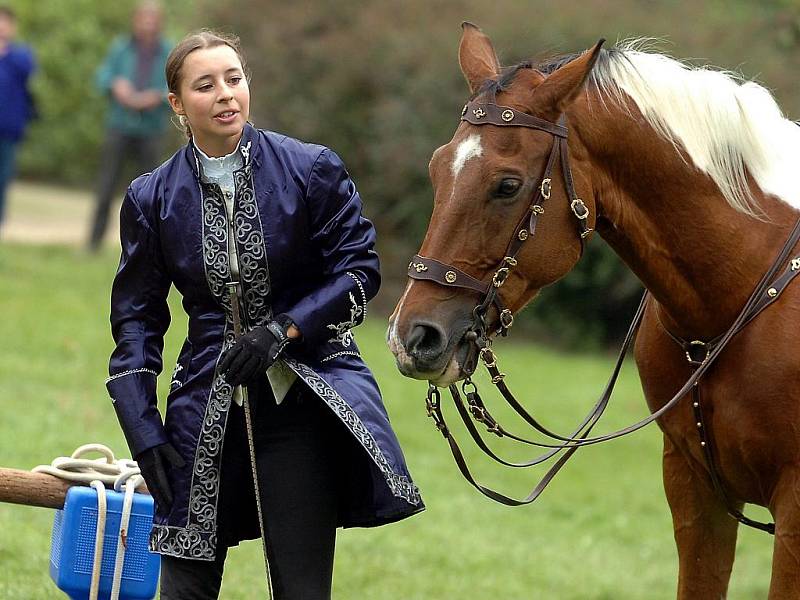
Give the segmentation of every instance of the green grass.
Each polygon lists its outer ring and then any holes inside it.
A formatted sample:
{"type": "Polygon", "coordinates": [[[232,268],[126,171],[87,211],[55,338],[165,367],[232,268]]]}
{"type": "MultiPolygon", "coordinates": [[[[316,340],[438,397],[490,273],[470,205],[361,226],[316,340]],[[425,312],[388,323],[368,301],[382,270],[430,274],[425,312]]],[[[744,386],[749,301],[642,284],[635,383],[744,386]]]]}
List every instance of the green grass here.
{"type": "MultiPolygon", "coordinates": [[[[677,564],[668,509],[661,486],[660,459],[661,437],[655,426],[618,441],[581,450],[535,505],[516,509],[499,506],[482,497],[460,477],[444,442],[424,413],[425,384],[400,377],[383,342],[384,320],[375,317],[356,333],[367,361],[375,372],[413,474],[427,504],[427,511],[403,522],[377,529],[339,532],[334,587],[338,599],[471,599],[475,598],[618,599],[674,598],[677,564]]],[[[28,469],[89,441],[103,442],[125,457],[128,453],[104,388],[107,358],[112,346],[108,325],[108,296],[117,258],[110,253],[92,257],[67,248],[0,245],[0,407],[0,466],[28,469]]],[[[581,418],[599,394],[611,367],[612,357],[557,353],[534,345],[509,342],[499,343],[501,365],[514,389],[525,387],[526,405],[552,427],[564,431],[581,418]]],[[[53,513],[46,509],[0,504],[0,599],[60,598],[48,575],[49,539],[53,513]]],[[[766,598],[770,570],[771,538],[763,533],[741,530],[730,599],[766,598]]],[[[264,597],[260,544],[251,541],[230,553],[221,598],[244,599],[264,597]]],[[[634,368],[627,366],[607,416],[596,431],[611,431],[646,414],[634,368]]],[[[470,451],[478,477],[510,494],[524,496],[542,471],[510,470],[492,465],[470,451]]],[[[165,371],[170,373],[186,324],[175,297],[174,321],[166,342],[165,371]]],[[[490,407],[499,404],[494,394],[483,392],[490,407]]],[[[523,426],[508,417],[507,427],[524,432],[523,426]]],[[[526,454],[501,446],[518,459],[526,454]]],[[[463,446],[469,447],[464,432],[457,428],[463,446]]]]}

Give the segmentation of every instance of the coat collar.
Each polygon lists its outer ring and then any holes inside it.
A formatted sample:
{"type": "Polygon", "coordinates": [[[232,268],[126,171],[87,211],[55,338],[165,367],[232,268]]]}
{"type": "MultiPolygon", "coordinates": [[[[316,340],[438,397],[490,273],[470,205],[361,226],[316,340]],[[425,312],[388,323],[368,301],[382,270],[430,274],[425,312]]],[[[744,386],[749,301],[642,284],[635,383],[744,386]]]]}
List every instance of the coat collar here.
{"type": "MultiPolygon", "coordinates": [[[[248,122],[246,122],[243,134],[238,147],[238,151],[242,154],[243,166],[247,167],[253,162],[259,168],[261,164],[261,151],[259,143],[259,131],[248,122]]],[[[184,155],[186,160],[189,164],[196,178],[202,179],[202,167],[198,156],[192,141],[190,140],[184,148],[184,155]]]]}

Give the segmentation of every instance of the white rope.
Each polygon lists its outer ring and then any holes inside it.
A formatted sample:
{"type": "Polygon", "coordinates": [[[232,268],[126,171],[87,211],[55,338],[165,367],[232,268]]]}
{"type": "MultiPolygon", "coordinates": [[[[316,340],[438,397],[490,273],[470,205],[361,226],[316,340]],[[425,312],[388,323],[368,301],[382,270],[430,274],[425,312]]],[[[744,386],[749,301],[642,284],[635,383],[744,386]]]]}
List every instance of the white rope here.
{"type": "MultiPolygon", "coordinates": [[[[110,600],[117,600],[119,595],[124,564],[125,553],[127,546],[127,536],[130,517],[134,496],[136,486],[144,481],[139,472],[138,466],[122,473],[117,479],[114,484],[114,489],[119,493],[121,486],[124,486],[124,497],[120,523],[114,572],[110,600]]],[[[135,465],[136,463],[132,461],[127,461],[135,465]]]]}
{"type": "Polygon", "coordinates": [[[31,471],[51,474],[65,480],[83,484],[88,483],[98,492],[98,515],[95,541],[93,569],[90,587],[89,600],[97,600],[99,588],[107,510],[106,493],[106,486],[111,486],[119,493],[124,486],[124,497],[119,530],[115,563],[110,600],[118,600],[121,584],[127,540],[127,535],[135,488],[144,481],[136,462],[129,459],[116,460],[112,451],[102,444],[86,444],[78,448],[68,457],[58,457],[49,465],[39,465],[31,471]],[[81,458],[91,452],[100,452],[105,458],[95,459],[81,458]]]}
{"type": "Polygon", "coordinates": [[[98,514],[95,541],[93,568],[90,585],[89,600],[97,600],[98,596],[101,571],[107,509],[105,487],[101,481],[95,479],[90,485],[97,491],[98,503],[98,514]]]}
{"type": "Polygon", "coordinates": [[[80,483],[89,484],[94,480],[99,480],[109,487],[114,486],[117,478],[133,470],[138,470],[138,465],[130,459],[122,459],[116,460],[112,451],[107,447],[101,444],[87,444],[79,447],[68,457],[56,457],[50,465],[39,465],[31,471],[50,474],[65,480],[80,483]],[[81,458],[91,452],[101,453],[105,458],[95,459],[81,458]]]}

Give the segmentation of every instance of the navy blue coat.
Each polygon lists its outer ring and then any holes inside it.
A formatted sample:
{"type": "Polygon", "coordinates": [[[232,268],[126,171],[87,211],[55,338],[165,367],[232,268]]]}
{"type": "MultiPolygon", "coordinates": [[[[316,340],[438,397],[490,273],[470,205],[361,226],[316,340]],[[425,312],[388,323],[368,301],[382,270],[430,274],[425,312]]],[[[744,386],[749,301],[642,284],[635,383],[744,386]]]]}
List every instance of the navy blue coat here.
{"type": "MultiPolygon", "coordinates": [[[[217,370],[220,356],[233,342],[231,299],[226,284],[230,279],[227,215],[218,185],[201,184],[200,165],[190,143],[154,171],[138,178],[129,187],[121,209],[122,255],[112,291],[111,325],[116,347],[111,357],[107,387],[133,456],[169,440],[187,462],[185,468],[172,470],[170,476],[175,500],[169,513],[156,512],[150,548],[158,553],[212,561],[216,552],[220,459],[232,389],[217,370]],[[183,306],[189,317],[188,330],[173,376],[163,423],[157,406],[156,379],[162,369],[163,338],[170,321],[166,297],[172,284],[183,295],[183,306]]],[[[371,526],[399,519],[423,509],[419,492],[411,480],[397,439],[391,428],[377,384],[361,358],[350,329],[364,321],[367,303],[378,290],[380,279],[374,228],[361,214],[361,200],[341,160],[331,150],[247,125],[240,146],[245,166],[234,174],[236,187],[234,218],[246,327],[264,324],[275,314],[286,313],[303,333],[302,341],[288,345],[285,362],[334,411],[363,448],[371,467],[370,504],[342,517],[342,526],[371,526]]]]}

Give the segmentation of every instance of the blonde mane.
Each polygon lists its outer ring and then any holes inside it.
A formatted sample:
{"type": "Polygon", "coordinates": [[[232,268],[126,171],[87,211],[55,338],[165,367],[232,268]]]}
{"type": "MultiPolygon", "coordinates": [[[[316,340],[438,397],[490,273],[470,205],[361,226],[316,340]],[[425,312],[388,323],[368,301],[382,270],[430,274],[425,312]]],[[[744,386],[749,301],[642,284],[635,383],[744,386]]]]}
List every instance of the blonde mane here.
{"type": "Polygon", "coordinates": [[[796,208],[800,208],[800,126],[785,118],[769,91],[753,81],[743,81],[732,74],[710,68],[687,65],[665,55],[646,51],[646,40],[626,41],[604,54],[595,66],[592,78],[600,93],[624,105],[625,98],[630,98],[650,125],[677,148],[682,148],[695,165],[713,179],[730,205],[741,212],[757,216],[762,212],[747,183],[748,173],[764,193],[773,195],[796,208]]]}

